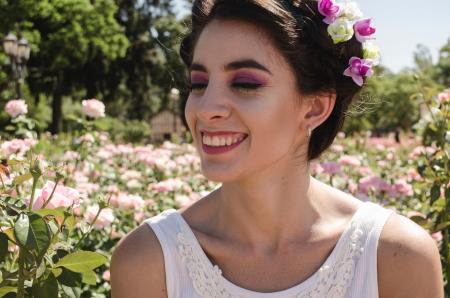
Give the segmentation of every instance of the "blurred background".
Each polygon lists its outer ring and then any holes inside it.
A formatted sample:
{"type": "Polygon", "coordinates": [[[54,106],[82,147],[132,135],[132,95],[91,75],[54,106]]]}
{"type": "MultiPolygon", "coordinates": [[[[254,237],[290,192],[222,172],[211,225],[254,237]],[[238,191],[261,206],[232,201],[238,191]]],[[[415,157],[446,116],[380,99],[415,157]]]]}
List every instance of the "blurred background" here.
{"type": "MultiPolygon", "coordinates": [[[[0,0],[0,195],[0,297],[111,297],[110,266],[112,251],[121,239],[145,220],[167,209],[185,207],[206,196],[221,185],[202,176],[200,158],[186,126],[184,108],[188,94],[186,82],[188,74],[178,54],[180,40],[186,32],[191,3],[184,0],[0,0]]],[[[426,230],[439,249],[441,257],[446,297],[450,294],[450,110],[450,4],[449,0],[419,1],[358,0],[365,17],[371,17],[376,28],[376,43],[381,49],[381,62],[348,112],[344,126],[329,149],[311,164],[311,175],[363,201],[373,201],[410,219],[426,230]]]]}

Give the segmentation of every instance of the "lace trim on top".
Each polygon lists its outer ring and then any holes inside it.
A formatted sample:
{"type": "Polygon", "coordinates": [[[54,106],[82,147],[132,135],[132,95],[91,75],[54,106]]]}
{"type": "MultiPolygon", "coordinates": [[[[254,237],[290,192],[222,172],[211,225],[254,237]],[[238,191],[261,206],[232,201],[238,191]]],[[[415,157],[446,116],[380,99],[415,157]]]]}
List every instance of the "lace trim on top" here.
{"type": "Polygon", "coordinates": [[[355,263],[363,252],[362,241],[363,232],[358,221],[355,221],[356,214],[363,206],[361,206],[355,213],[350,223],[341,236],[332,252],[322,266],[311,276],[306,280],[288,289],[280,291],[267,293],[251,291],[237,286],[229,281],[222,275],[222,271],[217,265],[213,265],[204,252],[190,227],[178,212],[177,215],[181,223],[182,231],[177,234],[178,248],[182,260],[188,271],[189,276],[193,283],[194,289],[201,297],[228,298],[258,297],[315,298],[321,297],[338,298],[344,297],[347,290],[351,283],[354,272],[355,263]],[[340,246],[345,244],[348,234],[350,239],[346,248],[340,246]],[[242,293],[236,294],[232,292],[228,287],[234,288],[234,290],[242,293]]]}

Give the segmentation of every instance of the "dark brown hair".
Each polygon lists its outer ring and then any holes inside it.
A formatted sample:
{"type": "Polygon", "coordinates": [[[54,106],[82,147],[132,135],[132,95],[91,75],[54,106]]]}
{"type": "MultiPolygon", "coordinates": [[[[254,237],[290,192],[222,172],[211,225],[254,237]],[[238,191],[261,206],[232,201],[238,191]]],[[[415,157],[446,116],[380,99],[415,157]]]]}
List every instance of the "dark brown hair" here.
{"type": "Polygon", "coordinates": [[[208,23],[215,19],[226,20],[239,20],[254,24],[266,32],[282,55],[291,66],[296,78],[298,90],[302,95],[312,95],[324,92],[336,92],[336,102],[333,110],[329,117],[319,126],[313,130],[308,149],[308,161],[319,157],[333,142],[345,119],[345,114],[355,95],[361,88],[354,83],[351,78],[343,75],[344,70],[348,67],[348,62],[351,56],[362,57],[362,46],[355,37],[344,43],[334,44],[327,30],[327,25],[323,21],[324,17],[318,12],[317,1],[313,0],[300,1],[286,0],[195,0],[192,9],[191,31],[181,40],[180,55],[187,67],[191,66],[195,45],[202,31],[208,23]],[[294,3],[297,7],[292,7],[294,3]]]}

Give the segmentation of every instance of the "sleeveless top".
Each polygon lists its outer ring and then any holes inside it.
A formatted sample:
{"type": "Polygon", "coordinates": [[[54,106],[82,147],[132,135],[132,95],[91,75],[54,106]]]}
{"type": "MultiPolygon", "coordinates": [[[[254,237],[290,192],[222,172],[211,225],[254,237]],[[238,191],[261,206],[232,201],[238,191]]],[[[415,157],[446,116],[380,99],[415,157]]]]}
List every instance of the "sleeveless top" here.
{"type": "Polygon", "coordinates": [[[370,201],[366,201],[357,209],[334,248],[321,267],[304,281],[290,288],[274,292],[258,292],[240,287],[224,277],[219,267],[213,264],[206,255],[190,227],[181,215],[174,209],[168,209],[155,216],[144,221],[152,228],[161,245],[164,258],[166,285],[168,298],[196,298],[200,297],[209,298],[298,298],[302,297],[327,298],[378,298],[377,263],[377,252],[378,240],[384,225],[388,218],[394,211],[370,201]]]}

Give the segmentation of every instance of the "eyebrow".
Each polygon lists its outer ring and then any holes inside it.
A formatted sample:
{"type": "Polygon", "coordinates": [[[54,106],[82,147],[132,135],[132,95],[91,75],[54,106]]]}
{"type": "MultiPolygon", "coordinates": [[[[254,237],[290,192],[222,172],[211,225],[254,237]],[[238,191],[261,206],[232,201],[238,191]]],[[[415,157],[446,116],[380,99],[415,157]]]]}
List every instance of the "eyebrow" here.
{"type": "MultiPolygon", "coordinates": [[[[242,68],[252,68],[264,71],[272,75],[272,74],[269,69],[252,59],[242,59],[244,60],[239,60],[228,63],[224,68],[225,71],[229,71],[236,70],[242,68]]],[[[198,71],[207,72],[207,71],[206,67],[199,63],[193,63],[190,67],[190,71],[198,71]]]]}

